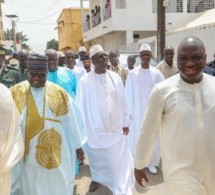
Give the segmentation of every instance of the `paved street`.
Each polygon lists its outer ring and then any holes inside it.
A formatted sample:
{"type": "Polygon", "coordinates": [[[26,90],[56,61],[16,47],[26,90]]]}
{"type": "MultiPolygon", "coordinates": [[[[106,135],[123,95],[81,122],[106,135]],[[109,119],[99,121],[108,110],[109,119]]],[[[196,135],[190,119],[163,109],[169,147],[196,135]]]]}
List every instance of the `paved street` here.
{"type": "MultiPolygon", "coordinates": [[[[112,195],[111,191],[106,187],[101,185],[99,187],[96,191],[92,193],[88,190],[91,180],[89,166],[87,159],[85,159],[85,164],[80,166],[80,172],[78,176],[76,176],[76,180],[75,184],[74,195],[112,195]]],[[[159,170],[157,174],[155,175],[152,174],[146,170],[148,177],[150,181],[149,186],[148,188],[144,188],[140,187],[136,182],[135,189],[133,195],[138,195],[146,193],[150,187],[150,186],[154,186],[163,182],[163,178],[161,170],[160,171],[160,167],[159,170]]]]}

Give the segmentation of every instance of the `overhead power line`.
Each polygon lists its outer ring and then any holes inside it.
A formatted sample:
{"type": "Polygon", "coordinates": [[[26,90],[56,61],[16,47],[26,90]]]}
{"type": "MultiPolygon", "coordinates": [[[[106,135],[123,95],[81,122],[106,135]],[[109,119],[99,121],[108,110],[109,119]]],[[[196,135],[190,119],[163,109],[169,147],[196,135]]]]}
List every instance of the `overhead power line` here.
{"type": "Polygon", "coordinates": [[[17,21],[17,23],[31,25],[57,25],[57,23],[37,23],[27,22],[17,21]]]}
{"type": "Polygon", "coordinates": [[[31,39],[37,39],[45,36],[49,34],[55,30],[52,30],[42,35],[34,37],[29,37],[29,41],[31,39]]]}
{"type": "Polygon", "coordinates": [[[33,21],[19,21],[19,23],[32,23],[46,19],[62,11],[62,9],[50,15],[43,18],[38,19],[33,21]]]}

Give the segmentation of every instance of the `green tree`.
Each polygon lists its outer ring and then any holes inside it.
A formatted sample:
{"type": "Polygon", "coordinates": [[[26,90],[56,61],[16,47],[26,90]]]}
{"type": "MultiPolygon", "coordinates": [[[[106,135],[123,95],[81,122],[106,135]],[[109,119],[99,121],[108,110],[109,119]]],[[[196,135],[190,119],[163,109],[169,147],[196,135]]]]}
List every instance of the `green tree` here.
{"type": "MultiPolygon", "coordinates": [[[[29,51],[31,50],[30,46],[26,44],[28,43],[26,43],[29,39],[28,40],[27,35],[24,35],[22,31],[21,32],[17,32],[16,35],[16,40],[19,40],[21,44],[21,48],[24,49],[28,50],[29,51]]],[[[6,29],[6,31],[4,31],[4,34],[5,40],[14,40],[14,38],[13,29],[6,29]]]]}
{"type": "Polygon", "coordinates": [[[48,41],[46,45],[46,50],[51,49],[56,49],[54,50],[58,51],[58,41],[54,39],[53,39],[49,41],[48,41]]]}

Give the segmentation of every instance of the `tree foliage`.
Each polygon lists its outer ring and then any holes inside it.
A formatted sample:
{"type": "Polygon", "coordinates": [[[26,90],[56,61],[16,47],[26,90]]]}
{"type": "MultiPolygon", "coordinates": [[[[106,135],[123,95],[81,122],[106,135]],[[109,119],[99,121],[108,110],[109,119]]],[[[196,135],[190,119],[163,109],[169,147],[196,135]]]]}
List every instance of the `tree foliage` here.
{"type": "MultiPolygon", "coordinates": [[[[27,35],[24,35],[22,31],[20,32],[16,32],[16,40],[19,40],[21,44],[21,48],[24,49],[28,50],[29,51],[31,50],[30,46],[26,44],[28,43],[26,43],[29,39],[28,40],[27,35]]],[[[14,40],[14,36],[13,29],[6,29],[6,31],[4,31],[4,34],[5,40],[14,40]]]]}
{"type": "Polygon", "coordinates": [[[54,39],[53,39],[49,41],[48,41],[46,45],[46,50],[51,49],[56,49],[54,50],[58,51],[58,45],[59,47],[58,42],[58,41],[54,39]]]}

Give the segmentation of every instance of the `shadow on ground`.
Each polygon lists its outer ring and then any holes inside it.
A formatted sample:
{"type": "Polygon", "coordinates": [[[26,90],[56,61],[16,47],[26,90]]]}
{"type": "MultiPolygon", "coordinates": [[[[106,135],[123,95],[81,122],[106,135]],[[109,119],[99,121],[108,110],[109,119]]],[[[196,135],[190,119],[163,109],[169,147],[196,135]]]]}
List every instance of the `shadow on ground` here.
{"type": "MultiPolygon", "coordinates": [[[[99,185],[98,189],[94,192],[89,192],[89,186],[91,182],[91,177],[89,167],[89,163],[87,159],[85,160],[85,164],[80,166],[79,174],[77,176],[76,174],[75,186],[73,195],[112,195],[112,193],[106,186],[100,185],[99,185]]],[[[140,186],[136,183],[135,185],[135,189],[133,193],[133,195],[140,195],[146,193],[149,189],[150,187],[163,183],[163,177],[162,172],[160,167],[158,168],[158,172],[155,176],[146,169],[146,173],[150,181],[147,188],[144,188],[140,186]]]]}

